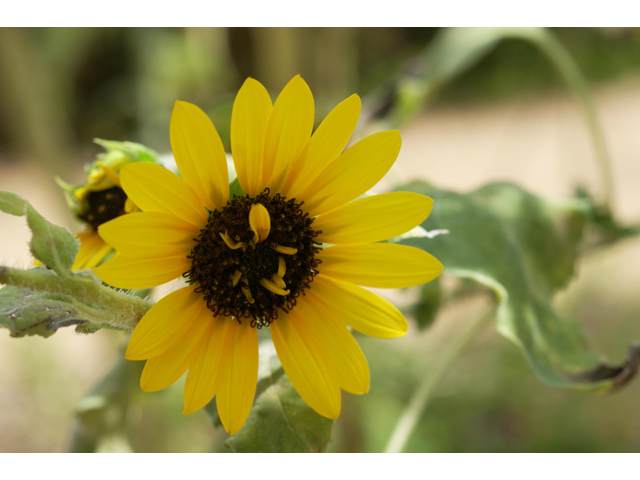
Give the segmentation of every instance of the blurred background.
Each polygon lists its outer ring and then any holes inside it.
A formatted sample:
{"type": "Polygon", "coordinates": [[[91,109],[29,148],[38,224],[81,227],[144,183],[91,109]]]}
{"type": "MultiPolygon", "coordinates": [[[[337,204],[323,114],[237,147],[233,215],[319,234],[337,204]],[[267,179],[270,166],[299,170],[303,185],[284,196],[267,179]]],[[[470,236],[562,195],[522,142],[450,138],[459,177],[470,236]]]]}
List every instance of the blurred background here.
{"type": "MultiPolygon", "coordinates": [[[[417,177],[441,187],[465,193],[491,181],[514,181],[537,195],[566,199],[581,185],[600,195],[602,185],[591,141],[579,108],[555,67],[535,46],[520,39],[505,38],[431,92],[418,111],[391,122],[387,116],[394,85],[423,73],[425,55],[443,30],[398,28],[58,29],[0,29],[0,188],[20,194],[48,219],[77,232],[81,227],[68,210],[53,177],[56,173],[69,183],[83,183],[83,166],[102,150],[91,141],[95,138],[139,142],[161,153],[170,153],[168,126],[174,100],[193,101],[210,115],[229,151],[229,123],[234,96],[246,77],[255,77],[269,89],[273,100],[292,75],[301,74],[315,95],[317,124],[339,101],[356,92],[363,98],[361,133],[399,126],[404,143],[394,169],[375,189],[381,191],[417,177]]],[[[520,351],[490,326],[465,352],[446,377],[407,446],[407,451],[640,451],[639,383],[609,396],[550,389],[534,376],[520,351]]],[[[50,338],[10,338],[7,330],[0,330],[0,452],[67,451],[72,439],[75,406],[110,369],[127,343],[124,334],[107,330],[83,337],[63,328],[50,338]]],[[[587,78],[611,154],[617,219],[630,223],[640,221],[640,29],[552,29],[587,78]]],[[[372,370],[371,392],[363,397],[343,394],[343,410],[328,451],[382,451],[401,412],[440,349],[488,302],[486,293],[480,292],[442,308],[431,328],[421,331],[413,327],[405,338],[389,341],[358,337],[372,370]]],[[[630,342],[640,338],[640,302],[637,273],[640,268],[640,240],[628,239],[582,258],[577,277],[555,304],[561,315],[581,322],[595,350],[620,363],[630,342]]],[[[164,392],[134,395],[127,423],[129,444],[112,448],[149,452],[219,451],[225,431],[213,428],[203,412],[181,416],[183,380],[164,392]]],[[[32,260],[27,245],[30,235],[24,219],[0,213],[0,264],[27,268],[32,260]]],[[[393,299],[408,309],[417,292],[408,290],[393,299]]]]}

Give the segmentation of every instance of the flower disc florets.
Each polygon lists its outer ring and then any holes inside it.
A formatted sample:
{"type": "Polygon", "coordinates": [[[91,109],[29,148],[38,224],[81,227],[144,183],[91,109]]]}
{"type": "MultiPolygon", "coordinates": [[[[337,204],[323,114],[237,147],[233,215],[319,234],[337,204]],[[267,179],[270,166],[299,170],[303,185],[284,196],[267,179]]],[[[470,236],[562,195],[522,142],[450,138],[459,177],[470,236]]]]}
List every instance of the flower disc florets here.
{"type": "Polygon", "coordinates": [[[99,226],[106,222],[125,214],[125,205],[127,200],[127,196],[123,190],[118,185],[104,190],[87,192],[84,200],[87,206],[85,212],[78,215],[79,218],[87,223],[96,231],[99,226]]]}
{"type": "Polygon", "coordinates": [[[234,318],[240,322],[242,318],[250,318],[251,326],[259,328],[269,324],[278,317],[278,309],[289,312],[296,304],[296,300],[309,286],[317,272],[320,261],[314,257],[320,251],[319,244],[313,240],[322,232],[312,229],[313,219],[300,208],[302,204],[277,194],[270,196],[269,188],[254,198],[247,196],[235,196],[223,209],[210,212],[207,225],[201,230],[198,242],[188,257],[191,261],[191,268],[184,276],[198,286],[195,291],[202,294],[209,308],[216,316],[221,315],[234,318]],[[268,228],[257,231],[250,221],[252,209],[260,208],[268,224],[268,228]]]}

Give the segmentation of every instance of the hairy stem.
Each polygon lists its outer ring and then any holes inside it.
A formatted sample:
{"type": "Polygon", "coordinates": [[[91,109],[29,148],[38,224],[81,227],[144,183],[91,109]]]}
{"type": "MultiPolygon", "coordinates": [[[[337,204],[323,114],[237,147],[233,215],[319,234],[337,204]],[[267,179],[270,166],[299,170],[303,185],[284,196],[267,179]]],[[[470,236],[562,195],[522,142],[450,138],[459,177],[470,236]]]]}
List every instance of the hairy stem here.
{"type": "Polygon", "coordinates": [[[90,274],[64,277],[58,275],[53,271],[41,269],[35,270],[23,270],[0,266],[0,284],[6,284],[37,291],[44,291],[66,295],[81,301],[97,305],[97,309],[86,306],[81,310],[89,310],[91,316],[112,326],[128,330],[132,330],[143,316],[152,307],[152,302],[102,285],[96,277],[90,274]]]}
{"type": "Polygon", "coordinates": [[[451,366],[457,359],[463,350],[494,317],[495,309],[492,308],[489,312],[482,316],[448,346],[447,350],[440,356],[435,366],[418,387],[402,415],[396,424],[386,448],[385,453],[399,453],[403,451],[410,436],[425,410],[436,386],[449,371],[451,366]]]}

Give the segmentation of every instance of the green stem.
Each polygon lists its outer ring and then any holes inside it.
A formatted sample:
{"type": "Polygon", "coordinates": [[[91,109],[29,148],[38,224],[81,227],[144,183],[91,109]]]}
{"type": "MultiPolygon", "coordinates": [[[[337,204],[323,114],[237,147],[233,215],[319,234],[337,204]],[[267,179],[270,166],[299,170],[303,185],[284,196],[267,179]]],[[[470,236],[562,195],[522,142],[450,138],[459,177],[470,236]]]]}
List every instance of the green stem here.
{"type": "Polygon", "coordinates": [[[6,284],[38,291],[44,291],[66,295],[84,302],[94,304],[99,308],[85,307],[90,310],[89,314],[112,326],[128,330],[132,330],[143,316],[152,307],[152,302],[140,298],[102,285],[100,281],[93,275],[71,276],[63,277],[50,270],[23,270],[0,266],[0,284],[6,284]]]}
{"type": "Polygon", "coordinates": [[[614,184],[611,163],[605,138],[587,82],[576,63],[563,45],[547,28],[456,28],[443,30],[427,49],[422,58],[417,57],[418,62],[423,61],[423,71],[417,76],[405,74],[396,80],[397,91],[392,108],[385,117],[384,121],[377,121],[387,128],[395,128],[413,118],[435,95],[441,87],[463,73],[483,59],[501,41],[508,38],[514,38],[530,42],[546,55],[556,68],[576,99],[582,111],[594,150],[602,182],[604,208],[614,212],[614,184]]]}
{"type": "Polygon", "coordinates": [[[435,387],[449,371],[451,366],[457,359],[462,351],[494,317],[495,310],[493,308],[473,323],[470,327],[451,343],[429,375],[427,375],[417,389],[396,425],[385,450],[386,453],[399,453],[403,451],[412,432],[416,426],[428,404],[435,387]]]}
{"type": "MultiPolygon", "coordinates": [[[[100,307],[98,308],[87,305],[71,297],[71,304],[82,316],[82,318],[88,320],[93,323],[102,324],[108,324],[105,326],[112,326],[110,322],[113,316],[113,310],[106,310],[100,307]]],[[[122,327],[118,327],[119,330],[122,327]]]]}
{"type": "Polygon", "coordinates": [[[588,85],[578,66],[563,45],[546,29],[538,30],[523,30],[532,34],[525,36],[535,43],[551,60],[573,92],[582,110],[587,125],[602,179],[605,205],[612,212],[614,208],[614,184],[611,163],[605,138],[588,85]]]}

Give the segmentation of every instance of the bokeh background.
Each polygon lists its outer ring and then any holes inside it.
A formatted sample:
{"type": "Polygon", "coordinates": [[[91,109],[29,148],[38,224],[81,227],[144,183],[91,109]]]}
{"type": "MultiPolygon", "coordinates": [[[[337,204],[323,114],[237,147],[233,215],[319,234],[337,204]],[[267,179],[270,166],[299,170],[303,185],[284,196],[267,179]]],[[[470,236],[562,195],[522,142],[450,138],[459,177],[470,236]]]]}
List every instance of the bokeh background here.
{"type": "MultiPolygon", "coordinates": [[[[230,113],[235,94],[247,75],[260,80],[272,93],[272,99],[292,76],[300,73],[314,92],[318,123],[336,103],[356,92],[364,99],[362,131],[384,128],[385,97],[392,82],[415,73],[420,57],[442,30],[397,28],[55,29],[0,29],[0,188],[19,193],[47,218],[76,232],[81,225],[72,217],[53,178],[56,173],[69,183],[82,183],[84,166],[101,151],[92,138],[138,141],[162,153],[170,152],[168,132],[170,112],[176,98],[196,103],[210,115],[228,149],[230,113]]],[[[566,199],[581,185],[598,195],[603,190],[592,146],[581,112],[554,66],[534,46],[521,40],[505,39],[436,92],[415,117],[400,125],[404,144],[393,171],[375,190],[379,191],[416,177],[464,193],[496,179],[516,182],[537,195],[566,199]]],[[[536,379],[519,350],[490,327],[462,354],[442,383],[408,445],[407,451],[640,451],[639,382],[613,395],[596,395],[552,389],[536,379]]],[[[10,338],[7,330],[0,330],[0,452],[67,451],[71,442],[76,405],[113,366],[127,340],[124,334],[107,330],[83,337],[63,328],[50,338],[10,338]]],[[[438,353],[487,303],[487,293],[480,292],[444,306],[430,329],[412,328],[406,338],[390,341],[359,337],[372,371],[371,392],[363,397],[343,394],[343,412],[336,424],[330,451],[381,451],[418,381],[427,373],[438,353]]],[[[627,224],[640,221],[640,29],[555,29],[551,31],[567,49],[588,80],[611,155],[617,218],[627,224]]],[[[640,240],[628,239],[582,258],[576,278],[555,304],[561,315],[581,322],[595,350],[613,362],[621,362],[631,341],[640,338],[640,240]]],[[[154,452],[219,451],[225,431],[212,427],[203,411],[182,417],[182,381],[164,392],[134,395],[128,418],[128,444],[115,442],[108,449],[154,452]]],[[[23,218],[0,214],[0,264],[27,268],[32,260],[27,245],[30,235],[23,218]]],[[[408,289],[395,298],[411,318],[410,305],[417,293],[408,289]]]]}

